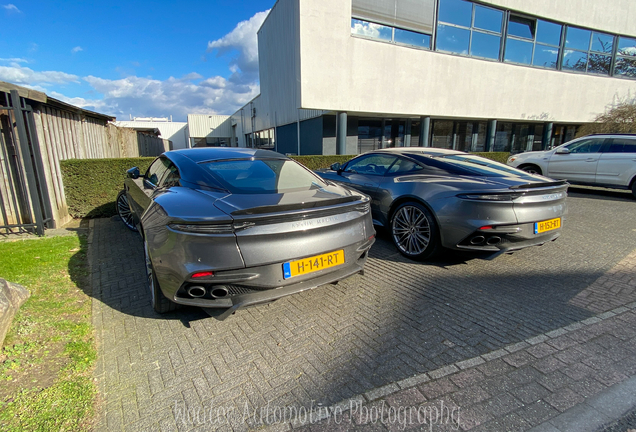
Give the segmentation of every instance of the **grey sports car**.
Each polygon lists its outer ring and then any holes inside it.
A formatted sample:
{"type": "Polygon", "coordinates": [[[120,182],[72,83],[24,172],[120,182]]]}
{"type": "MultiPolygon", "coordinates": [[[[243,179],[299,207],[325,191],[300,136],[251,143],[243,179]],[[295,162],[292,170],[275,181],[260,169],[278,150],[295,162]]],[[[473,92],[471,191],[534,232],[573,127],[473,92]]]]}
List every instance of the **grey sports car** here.
{"type": "Polygon", "coordinates": [[[260,150],[229,148],[201,148],[166,152],[154,161],[142,177],[138,168],[131,168],[116,204],[120,217],[129,228],[138,230],[143,238],[149,287],[154,309],[160,313],[174,310],[178,304],[203,307],[222,320],[243,306],[272,301],[281,297],[337,281],[362,271],[370,248],[375,239],[368,197],[354,190],[326,182],[298,163],[278,153],[260,150]]]}
{"type": "Polygon", "coordinates": [[[442,248],[487,252],[493,257],[498,254],[548,242],[556,239],[560,234],[566,212],[567,183],[527,173],[481,157],[458,151],[429,148],[407,148],[380,150],[363,154],[342,165],[334,163],[330,170],[318,170],[318,174],[326,180],[352,187],[370,196],[374,224],[389,229],[394,244],[403,255],[418,260],[430,258],[442,248]]]}

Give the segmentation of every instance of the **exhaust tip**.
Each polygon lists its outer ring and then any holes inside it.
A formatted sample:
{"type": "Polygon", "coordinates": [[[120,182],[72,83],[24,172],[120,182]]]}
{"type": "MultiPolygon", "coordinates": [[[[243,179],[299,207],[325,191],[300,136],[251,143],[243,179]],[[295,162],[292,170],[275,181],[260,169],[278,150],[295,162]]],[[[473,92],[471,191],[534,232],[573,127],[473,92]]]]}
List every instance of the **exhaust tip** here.
{"type": "Polygon", "coordinates": [[[187,292],[191,297],[196,298],[200,298],[206,295],[206,289],[202,286],[192,285],[194,286],[190,286],[187,290],[187,292]]]}
{"type": "Polygon", "coordinates": [[[226,287],[216,287],[210,293],[213,298],[223,298],[228,296],[228,291],[226,287]]]}
{"type": "Polygon", "coordinates": [[[478,236],[476,236],[471,239],[470,242],[473,245],[478,245],[483,243],[485,239],[485,237],[480,235],[478,236]]]}
{"type": "Polygon", "coordinates": [[[493,236],[488,239],[486,243],[491,246],[499,244],[501,242],[501,238],[497,236],[493,236]]]}

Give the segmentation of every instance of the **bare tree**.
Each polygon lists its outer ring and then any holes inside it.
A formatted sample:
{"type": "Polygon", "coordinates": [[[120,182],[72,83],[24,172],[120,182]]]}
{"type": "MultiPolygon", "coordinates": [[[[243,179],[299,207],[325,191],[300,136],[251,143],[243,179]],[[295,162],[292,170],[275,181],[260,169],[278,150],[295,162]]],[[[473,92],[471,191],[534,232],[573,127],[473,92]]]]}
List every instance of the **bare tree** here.
{"type": "Polygon", "coordinates": [[[583,136],[596,133],[636,133],[636,102],[622,103],[616,106],[604,114],[598,116],[593,123],[586,124],[578,128],[577,137],[583,136]]]}

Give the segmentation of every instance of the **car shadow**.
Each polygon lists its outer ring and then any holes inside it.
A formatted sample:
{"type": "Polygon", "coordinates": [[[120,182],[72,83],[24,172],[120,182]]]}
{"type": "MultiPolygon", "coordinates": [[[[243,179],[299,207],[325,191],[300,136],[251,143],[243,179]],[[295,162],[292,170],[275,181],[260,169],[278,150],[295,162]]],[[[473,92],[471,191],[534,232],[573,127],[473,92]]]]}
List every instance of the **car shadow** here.
{"type": "MultiPolygon", "coordinates": [[[[113,325],[127,330],[109,338],[119,344],[136,346],[139,340],[150,341],[159,331],[163,342],[155,346],[148,342],[142,347],[145,364],[169,362],[181,344],[196,346],[197,354],[180,360],[180,370],[199,373],[204,365],[221,373],[223,384],[211,383],[227,389],[230,383],[236,383],[237,393],[258,394],[262,403],[271,402],[273,406],[332,404],[384,385],[486,353],[591,317],[596,313],[571,301],[634,248],[624,234],[616,234],[611,250],[599,247],[609,239],[591,238],[586,243],[570,241],[567,237],[539,253],[539,248],[490,261],[477,261],[477,257],[444,253],[431,262],[417,263],[400,256],[384,232],[379,234],[363,275],[290,296],[268,305],[241,310],[224,321],[211,320],[202,309],[186,308],[161,316],[150,308],[150,297],[146,287],[142,243],[138,235],[112,219],[95,220],[86,244],[91,271],[82,287],[105,306],[97,307],[98,321],[105,332],[114,333],[113,325]],[[260,387],[260,377],[275,384],[260,387]],[[154,320],[151,326],[136,317],[154,320]],[[594,261],[587,259],[590,254],[598,254],[594,261]]],[[[82,276],[70,266],[74,281],[82,276]]]]}

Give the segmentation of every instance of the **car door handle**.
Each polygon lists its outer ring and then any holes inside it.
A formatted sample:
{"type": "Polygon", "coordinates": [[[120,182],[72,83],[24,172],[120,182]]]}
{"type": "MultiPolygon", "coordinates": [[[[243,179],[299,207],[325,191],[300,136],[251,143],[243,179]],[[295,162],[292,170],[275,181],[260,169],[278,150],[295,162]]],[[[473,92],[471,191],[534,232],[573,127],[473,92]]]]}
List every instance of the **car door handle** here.
{"type": "Polygon", "coordinates": [[[598,159],[593,158],[590,158],[586,159],[586,162],[594,162],[598,159]]]}
{"type": "Polygon", "coordinates": [[[374,185],[371,183],[364,183],[364,186],[367,187],[371,187],[374,185]]]}

